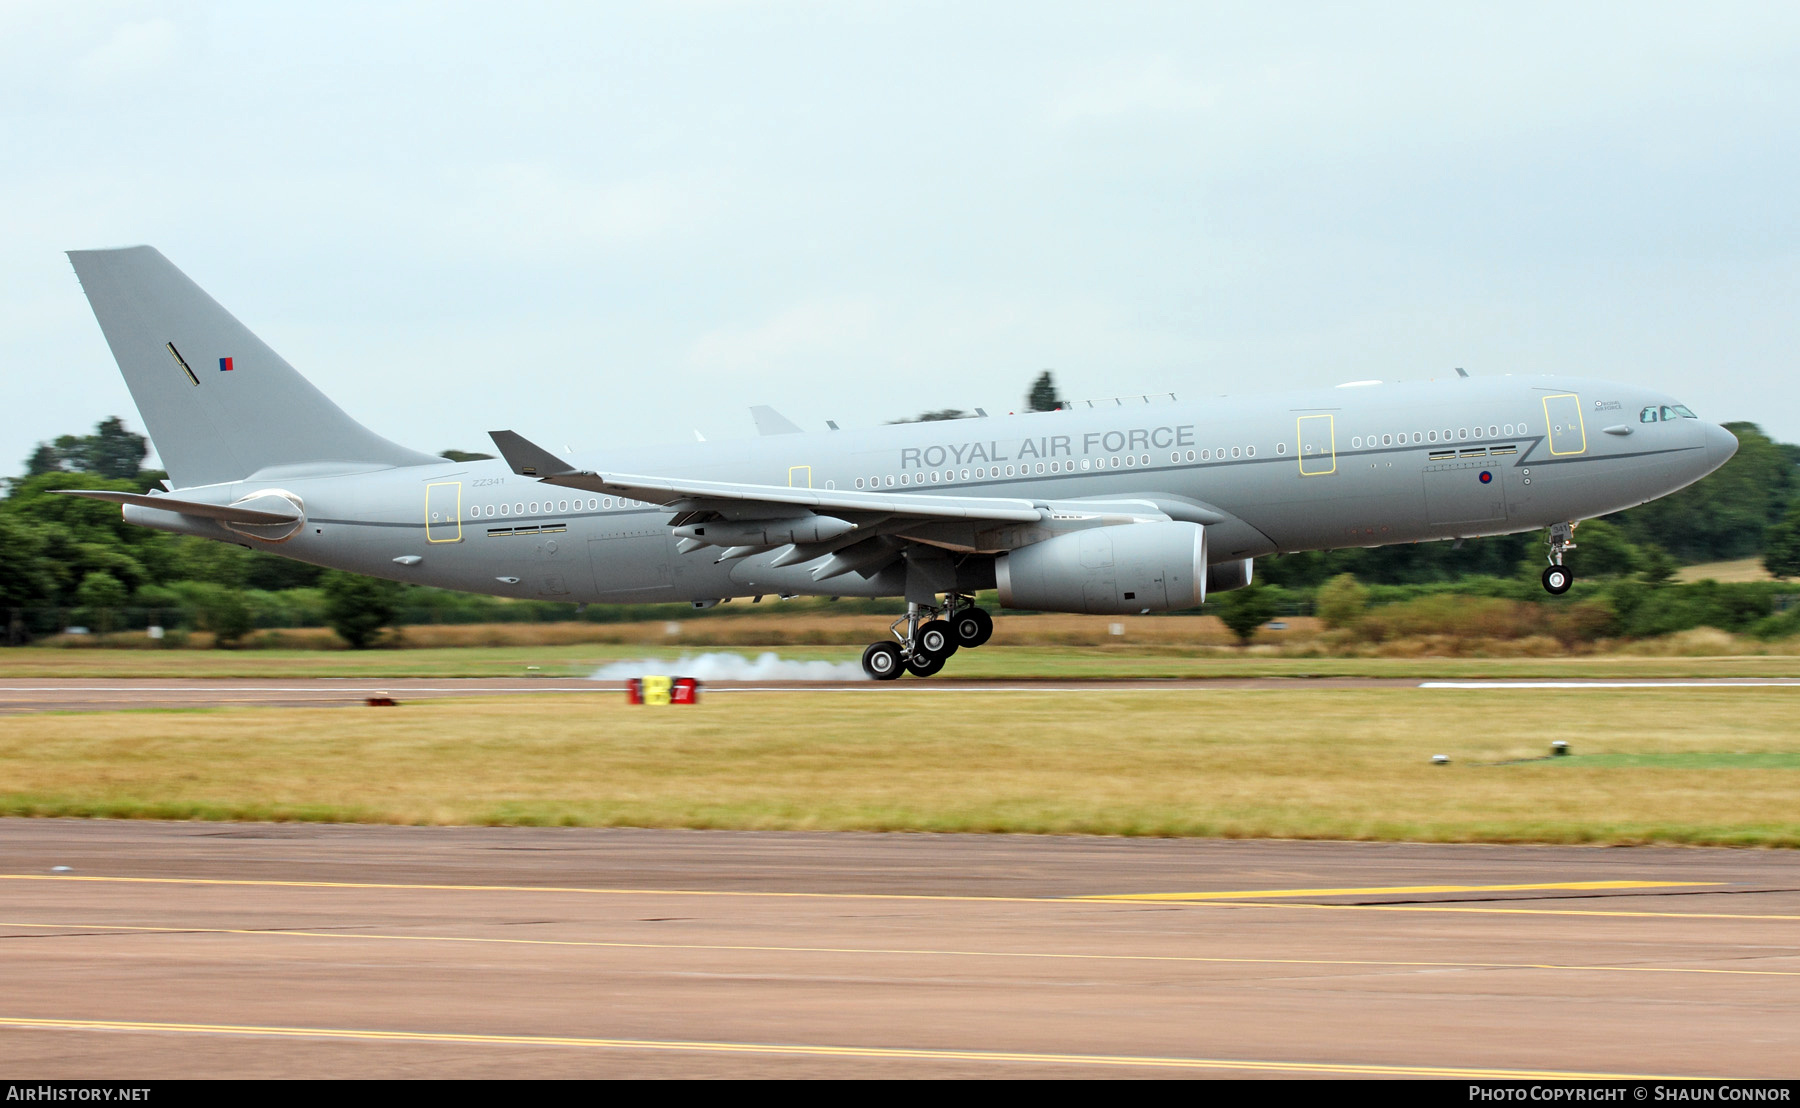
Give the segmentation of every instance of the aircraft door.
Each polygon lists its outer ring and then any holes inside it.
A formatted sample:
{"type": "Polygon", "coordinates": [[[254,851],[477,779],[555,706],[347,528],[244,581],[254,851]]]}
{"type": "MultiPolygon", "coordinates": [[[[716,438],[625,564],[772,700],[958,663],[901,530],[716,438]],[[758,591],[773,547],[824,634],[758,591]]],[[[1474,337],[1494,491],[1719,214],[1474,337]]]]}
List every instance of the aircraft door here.
{"type": "Polygon", "coordinates": [[[462,482],[436,482],[427,484],[425,509],[426,535],[428,543],[453,543],[462,541],[461,498],[462,482]]]}
{"type": "Polygon", "coordinates": [[[1543,403],[1549,435],[1549,450],[1552,455],[1574,455],[1584,453],[1586,448],[1584,419],[1579,398],[1576,394],[1559,394],[1543,397],[1543,403]]]}
{"type": "Polygon", "coordinates": [[[1336,471],[1335,448],[1335,417],[1330,414],[1300,416],[1297,420],[1297,437],[1299,473],[1303,476],[1319,476],[1332,474],[1336,471]]]}

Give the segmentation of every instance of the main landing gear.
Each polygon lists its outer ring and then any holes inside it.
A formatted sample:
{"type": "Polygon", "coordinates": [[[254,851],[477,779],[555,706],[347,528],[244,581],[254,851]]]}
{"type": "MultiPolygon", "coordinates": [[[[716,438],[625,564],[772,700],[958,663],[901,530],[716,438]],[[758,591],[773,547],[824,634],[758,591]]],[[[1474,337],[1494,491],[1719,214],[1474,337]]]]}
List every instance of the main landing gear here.
{"type": "Polygon", "coordinates": [[[1557,523],[1551,527],[1549,539],[1550,552],[1549,557],[1550,564],[1542,576],[1543,587],[1552,595],[1561,595],[1567,592],[1574,582],[1574,575],[1563,563],[1564,552],[1577,548],[1573,537],[1577,522],[1557,523]]]}
{"type": "Polygon", "coordinates": [[[942,608],[909,602],[907,614],[893,624],[894,642],[878,642],[866,648],[862,661],[865,672],[875,680],[895,680],[905,671],[920,677],[929,677],[941,671],[949,657],[961,648],[976,648],[988,641],[993,631],[993,620],[985,611],[974,606],[972,597],[950,594],[942,608]]]}

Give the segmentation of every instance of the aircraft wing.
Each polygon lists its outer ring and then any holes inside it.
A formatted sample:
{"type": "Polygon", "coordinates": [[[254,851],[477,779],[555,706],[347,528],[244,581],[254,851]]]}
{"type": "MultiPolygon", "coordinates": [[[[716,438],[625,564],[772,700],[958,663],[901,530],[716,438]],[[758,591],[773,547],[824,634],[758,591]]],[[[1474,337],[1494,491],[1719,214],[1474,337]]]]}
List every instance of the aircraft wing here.
{"type": "Polygon", "coordinates": [[[773,514],[799,508],[822,512],[1001,522],[1038,522],[1049,515],[1049,507],[1025,499],[828,490],[680,479],[581,470],[509,430],[489,433],[513,471],[551,484],[663,504],[681,511],[728,506],[743,509],[766,505],[773,514]]]}

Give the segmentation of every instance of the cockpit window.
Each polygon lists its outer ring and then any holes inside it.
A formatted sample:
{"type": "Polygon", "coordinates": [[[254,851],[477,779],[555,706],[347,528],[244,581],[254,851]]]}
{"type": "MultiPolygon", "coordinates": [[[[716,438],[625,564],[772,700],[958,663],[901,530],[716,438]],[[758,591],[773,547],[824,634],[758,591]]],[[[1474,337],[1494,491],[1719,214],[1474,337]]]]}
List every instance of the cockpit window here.
{"type": "Polygon", "coordinates": [[[1662,406],[1660,410],[1661,420],[1668,421],[1678,418],[1673,408],[1669,406],[1662,406]]]}
{"type": "Polygon", "coordinates": [[[1647,406],[1640,412],[1640,423],[1653,423],[1658,421],[1658,410],[1656,406],[1647,406]]]}
{"type": "MultiPolygon", "coordinates": [[[[1698,417],[1688,407],[1681,405],[1674,405],[1673,410],[1678,417],[1688,419],[1697,419],[1698,417]]],[[[1666,414],[1663,418],[1668,418],[1666,414]]]]}

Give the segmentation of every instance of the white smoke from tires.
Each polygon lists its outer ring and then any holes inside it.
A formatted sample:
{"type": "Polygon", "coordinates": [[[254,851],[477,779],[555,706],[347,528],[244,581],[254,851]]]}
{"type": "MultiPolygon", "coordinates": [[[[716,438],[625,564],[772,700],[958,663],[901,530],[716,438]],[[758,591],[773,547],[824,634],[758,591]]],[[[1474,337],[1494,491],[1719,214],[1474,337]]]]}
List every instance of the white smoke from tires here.
{"type": "Polygon", "coordinates": [[[676,660],[644,659],[615,662],[602,667],[591,675],[591,680],[621,680],[652,675],[671,675],[693,677],[703,681],[758,681],[825,682],[863,681],[868,679],[859,663],[853,662],[800,661],[784,659],[774,652],[764,652],[753,659],[734,653],[712,652],[698,655],[685,654],[676,660]]]}

